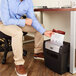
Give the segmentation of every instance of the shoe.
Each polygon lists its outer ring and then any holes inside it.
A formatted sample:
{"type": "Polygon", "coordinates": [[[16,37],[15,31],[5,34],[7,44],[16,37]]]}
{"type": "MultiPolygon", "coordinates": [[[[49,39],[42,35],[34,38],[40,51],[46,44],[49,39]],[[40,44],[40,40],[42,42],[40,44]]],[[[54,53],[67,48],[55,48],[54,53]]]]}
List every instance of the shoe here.
{"type": "Polygon", "coordinates": [[[15,65],[15,70],[17,75],[20,76],[27,76],[27,75],[24,65],[15,65]]]}
{"type": "Polygon", "coordinates": [[[34,54],[34,59],[44,60],[44,54],[42,53],[38,53],[34,54]]]}

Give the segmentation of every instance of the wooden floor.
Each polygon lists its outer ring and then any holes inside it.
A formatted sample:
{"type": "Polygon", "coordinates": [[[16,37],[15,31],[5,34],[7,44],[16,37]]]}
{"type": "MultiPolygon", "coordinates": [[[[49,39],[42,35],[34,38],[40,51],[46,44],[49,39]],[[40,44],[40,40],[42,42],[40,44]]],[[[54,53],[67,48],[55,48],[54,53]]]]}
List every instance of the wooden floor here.
{"type": "MultiPolygon", "coordinates": [[[[35,60],[33,59],[33,55],[34,43],[32,42],[33,43],[29,43],[24,45],[24,50],[25,48],[28,52],[27,56],[25,58],[24,56],[25,62],[25,66],[28,73],[28,76],[76,76],[76,73],[75,75],[69,74],[71,73],[66,73],[62,75],[60,75],[56,73],[51,70],[49,70],[46,66],[45,68],[44,61],[39,60],[35,60]]],[[[5,65],[2,65],[1,63],[3,55],[3,53],[0,53],[0,76],[17,76],[14,69],[14,63],[13,56],[12,52],[9,52],[7,57],[7,61],[5,65]]],[[[25,38],[28,39],[28,38],[29,37],[25,38]]]]}

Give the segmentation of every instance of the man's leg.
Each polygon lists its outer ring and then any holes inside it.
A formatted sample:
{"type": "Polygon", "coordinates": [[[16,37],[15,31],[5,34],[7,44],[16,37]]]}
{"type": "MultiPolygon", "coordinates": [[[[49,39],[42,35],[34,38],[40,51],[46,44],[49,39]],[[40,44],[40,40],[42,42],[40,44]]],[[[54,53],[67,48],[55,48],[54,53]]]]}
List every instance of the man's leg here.
{"type": "Polygon", "coordinates": [[[21,28],[15,25],[9,25],[7,26],[3,25],[0,21],[0,31],[7,35],[11,36],[12,38],[12,47],[14,56],[15,64],[15,69],[18,76],[27,76],[27,74],[24,66],[24,62],[25,62],[23,58],[23,46],[22,48],[23,44],[22,39],[23,33],[21,28]]]}
{"type": "MultiPolygon", "coordinates": [[[[34,50],[34,54],[43,53],[43,43],[44,39],[43,35],[42,35],[31,26],[25,25],[25,27],[21,27],[21,29],[25,32],[30,32],[34,33],[35,37],[35,45],[34,43],[35,47],[34,50]]],[[[43,24],[42,26],[44,27],[43,24]]]]}
{"type": "Polygon", "coordinates": [[[19,27],[15,25],[12,25],[6,26],[2,24],[0,24],[0,31],[7,35],[11,36],[12,38],[12,47],[14,56],[15,64],[18,65],[23,65],[24,63],[23,55],[23,51],[22,44],[23,46],[22,41],[22,35],[23,37],[22,29],[19,27]]]}
{"type": "Polygon", "coordinates": [[[44,39],[43,35],[42,35],[38,32],[36,32],[35,35],[35,44],[34,53],[42,53],[43,51],[43,43],[44,39]]]}

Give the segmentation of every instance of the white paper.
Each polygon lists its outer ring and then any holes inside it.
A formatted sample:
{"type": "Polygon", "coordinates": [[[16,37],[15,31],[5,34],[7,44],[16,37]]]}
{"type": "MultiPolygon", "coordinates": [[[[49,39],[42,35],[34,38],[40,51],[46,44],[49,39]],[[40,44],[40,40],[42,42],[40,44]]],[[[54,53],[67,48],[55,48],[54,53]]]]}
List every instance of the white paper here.
{"type": "Polygon", "coordinates": [[[51,41],[51,44],[55,44],[61,46],[63,46],[64,36],[65,35],[61,34],[56,33],[52,35],[51,39],[50,43],[51,41]]]}

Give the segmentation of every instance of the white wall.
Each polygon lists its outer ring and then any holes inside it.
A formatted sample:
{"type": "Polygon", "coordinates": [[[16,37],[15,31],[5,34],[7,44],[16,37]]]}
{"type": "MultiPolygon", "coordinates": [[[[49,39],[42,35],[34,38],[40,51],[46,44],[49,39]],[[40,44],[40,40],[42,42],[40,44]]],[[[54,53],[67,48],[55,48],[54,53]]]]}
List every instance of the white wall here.
{"type": "MultiPolygon", "coordinates": [[[[46,29],[48,30],[52,30],[53,28],[58,30],[62,30],[66,32],[65,39],[65,41],[69,41],[70,39],[70,13],[68,12],[44,12],[44,24],[46,29]]],[[[44,38],[47,39],[47,37],[44,38]]]]}
{"type": "MultiPolygon", "coordinates": [[[[65,41],[70,41],[70,13],[68,12],[44,12],[43,17],[44,21],[43,21],[46,29],[48,30],[52,30],[54,28],[60,30],[62,30],[66,32],[65,41]]],[[[44,5],[50,6],[48,5],[52,6],[50,5],[54,6],[58,6],[56,4],[56,2],[62,1],[61,2],[60,4],[62,4],[62,6],[70,5],[70,0],[33,0],[33,2],[34,6],[38,6],[42,5],[46,6],[44,5]],[[40,5],[40,3],[41,3],[41,4],[40,5]]],[[[40,22],[40,14],[39,13],[35,13],[38,15],[39,19],[40,22]]],[[[46,36],[45,39],[48,39],[46,36]]]]}
{"type": "Polygon", "coordinates": [[[63,6],[70,5],[70,0],[33,0],[34,6],[52,6],[50,7],[55,6],[61,6],[59,5],[63,6]]]}
{"type": "MultiPolygon", "coordinates": [[[[0,7],[1,5],[1,0],[0,1],[0,7]]],[[[0,18],[1,16],[1,12],[0,13],[0,18]]],[[[1,10],[1,6],[0,9],[1,10]]]]}

